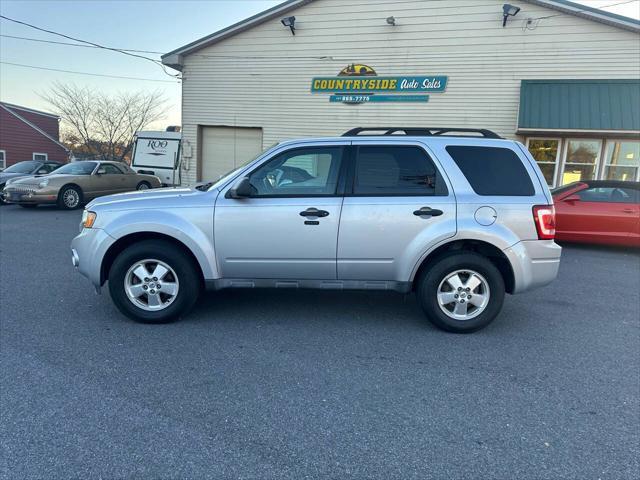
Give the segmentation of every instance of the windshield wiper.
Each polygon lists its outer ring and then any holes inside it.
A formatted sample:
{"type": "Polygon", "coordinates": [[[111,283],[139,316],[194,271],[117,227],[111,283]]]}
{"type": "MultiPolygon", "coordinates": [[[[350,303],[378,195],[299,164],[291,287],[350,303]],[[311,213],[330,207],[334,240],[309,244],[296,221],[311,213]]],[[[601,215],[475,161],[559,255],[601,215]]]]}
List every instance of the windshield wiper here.
{"type": "Polygon", "coordinates": [[[215,183],[213,182],[208,182],[208,183],[196,186],[194,187],[198,190],[202,191],[206,191],[215,183]]]}

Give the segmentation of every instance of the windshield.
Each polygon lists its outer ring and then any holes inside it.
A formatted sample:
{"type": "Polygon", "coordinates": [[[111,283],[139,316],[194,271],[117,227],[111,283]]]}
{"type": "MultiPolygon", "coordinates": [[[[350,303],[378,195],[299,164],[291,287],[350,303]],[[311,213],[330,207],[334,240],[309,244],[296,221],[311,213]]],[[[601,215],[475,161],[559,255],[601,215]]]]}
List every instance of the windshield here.
{"type": "Polygon", "coordinates": [[[223,185],[238,171],[265,154],[269,151],[276,147],[279,144],[276,142],[255,156],[246,161],[225,174],[219,177],[219,179],[214,182],[210,182],[206,184],[201,186],[200,189],[205,190],[212,188],[217,188],[223,185]]]}
{"type": "Polygon", "coordinates": [[[90,175],[96,167],[97,163],[88,161],[81,161],[67,164],[57,169],[50,174],[54,175],[60,174],[77,175],[90,175]]]}
{"type": "Polygon", "coordinates": [[[24,161],[13,165],[5,169],[2,173],[14,173],[27,174],[32,172],[41,165],[41,162],[33,161],[24,161]]]}

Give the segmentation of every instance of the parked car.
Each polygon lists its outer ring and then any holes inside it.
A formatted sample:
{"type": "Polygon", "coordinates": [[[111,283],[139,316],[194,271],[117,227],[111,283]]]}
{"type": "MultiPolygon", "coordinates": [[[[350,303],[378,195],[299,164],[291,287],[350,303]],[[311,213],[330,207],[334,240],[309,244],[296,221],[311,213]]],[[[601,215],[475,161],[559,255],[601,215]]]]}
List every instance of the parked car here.
{"type": "Polygon", "coordinates": [[[103,161],[80,161],[67,164],[48,175],[41,177],[33,177],[15,181],[6,186],[4,190],[6,201],[26,207],[34,207],[40,204],[55,204],[64,209],[73,209],[90,200],[100,196],[135,190],[143,190],[160,187],[160,181],[157,177],[150,175],[138,174],[125,164],[117,162],[103,161]]]}
{"type": "Polygon", "coordinates": [[[62,165],[62,163],[51,161],[37,161],[36,160],[19,162],[8,167],[0,172],[0,204],[5,204],[3,190],[7,182],[34,175],[42,175],[50,173],[62,165]]]}
{"type": "Polygon", "coordinates": [[[565,241],[640,247],[640,182],[599,180],[577,182],[552,190],[556,211],[556,239],[565,241]]]}
{"type": "Polygon", "coordinates": [[[554,212],[551,195],[538,166],[522,144],[502,139],[489,130],[474,130],[475,136],[460,137],[464,129],[382,129],[386,135],[362,136],[360,127],[336,138],[294,140],[279,144],[215,182],[192,188],[163,189],[156,192],[102,197],[88,204],[83,214],[81,233],[72,242],[73,265],[99,289],[107,280],[111,297],[122,313],[140,322],[164,322],[185,314],[193,306],[203,286],[213,289],[266,287],[287,288],[394,290],[402,293],[415,292],[423,311],[436,326],[454,332],[470,332],[488,325],[501,310],[505,293],[519,293],[550,283],[557,274],[562,249],[554,243],[554,212]]]}

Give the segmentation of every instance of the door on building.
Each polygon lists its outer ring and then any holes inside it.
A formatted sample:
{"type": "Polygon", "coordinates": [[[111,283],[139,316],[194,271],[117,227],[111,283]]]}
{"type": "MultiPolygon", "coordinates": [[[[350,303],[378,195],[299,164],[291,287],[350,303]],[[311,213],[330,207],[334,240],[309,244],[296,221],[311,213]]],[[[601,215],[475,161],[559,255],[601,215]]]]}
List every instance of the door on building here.
{"type": "Polygon", "coordinates": [[[360,280],[364,279],[394,281],[401,277],[400,272],[410,271],[414,265],[407,265],[421,254],[418,249],[454,234],[456,227],[456,207],[454,197],[427,152],[420,145],[384,145],[353,141],[355,160],[349,173],[342,210],[338,242],[337,263],[338,280],[360,280]]]}
{"type": "Polygon", "coordinates": [[[201,134],[201,167],[199,171],[199,180],[206,181],[213,181],[249,160],[257,156],[262,150],[262,128],[230,127],[202,127],[201,134]]]}
{"type": "Polygon", "coordinates": [[[329,142],[323,146],[298,147],[280,152],[248,174],[252,192],[251,197],[236,199],[227,197],[224,190],[219,196],[216,203],[214,223],[217,261],[223,278],[270,279],[308,279],[323,280],[336,278],[336,246],[341,213],[342,193],[338,188],[346,161],[348,141],[329,142]]]}

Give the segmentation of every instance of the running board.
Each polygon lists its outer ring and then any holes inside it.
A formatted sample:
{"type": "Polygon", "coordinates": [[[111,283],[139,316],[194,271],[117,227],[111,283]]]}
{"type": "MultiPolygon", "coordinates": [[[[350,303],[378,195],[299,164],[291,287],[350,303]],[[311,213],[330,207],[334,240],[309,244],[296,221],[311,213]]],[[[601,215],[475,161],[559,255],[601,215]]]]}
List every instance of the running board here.
{"type": "Polygon", "coordinates": [[[219,290],[229,288],[263,288],[294,289],[313,289],[336,290],[381,290],[394,291],[402,293],[406,293],[411,292],[412,282],[382,281],[348,280],[323,280],[301,279],[297,280],[283,279],[217,279],[205,281],[208,290],[219,290]]]}

